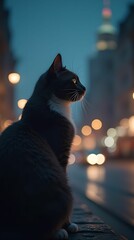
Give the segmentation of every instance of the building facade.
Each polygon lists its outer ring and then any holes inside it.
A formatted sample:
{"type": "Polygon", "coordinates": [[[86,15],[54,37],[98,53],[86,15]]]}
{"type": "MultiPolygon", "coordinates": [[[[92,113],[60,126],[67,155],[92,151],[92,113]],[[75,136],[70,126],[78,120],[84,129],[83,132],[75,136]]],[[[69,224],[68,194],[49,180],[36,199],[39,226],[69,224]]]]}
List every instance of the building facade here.
{"type": "Polygon", "coordinates": [[[10,44],[11,36],[9,28],[9,12],[4,6],[4,1],[2,0],[0,2],[0,131],[2,131],[8,119],[9,120],[13,120],[15,116],[14,111],[14,89],[12,84],[8,81],[8,77],[9,73],[13,72],[15,67],[15,58],[12,52],[10,44]]]}
{"type": "Polygon", "coordinates": [[[116,53],[115,64],[115,102],[114,102],[116,125],[119,124],[119,123],[122,119],[131,117],[134,113],[134,60],[134,5],[130,5],[128,13],[124,20],[120,23],[119,28],[118,41],[116,53]]]}

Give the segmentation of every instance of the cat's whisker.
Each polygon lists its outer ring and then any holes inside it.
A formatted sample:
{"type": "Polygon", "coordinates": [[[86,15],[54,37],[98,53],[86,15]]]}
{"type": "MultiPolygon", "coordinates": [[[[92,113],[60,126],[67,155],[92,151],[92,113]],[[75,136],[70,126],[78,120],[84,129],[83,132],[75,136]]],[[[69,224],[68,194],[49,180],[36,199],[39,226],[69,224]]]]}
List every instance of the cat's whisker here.
{"type": "Polygon", "coordinates": [[[76,91],[76,89],[61,89],[58,91],[66,91],[64,92],[69,91],[76,91]]]}
{"type": "Polygon", "coordinates": [[[86,102],[86,98],[83,98],[83,105],[88,112],[89,108],[89,105],[87,101],[86,102]]]}
{"type": "Polygon", "coordinates": [[[81,105],[82,111],[85,113],[83,114],[88,114],[89,112],[89,105],[85,98],[83,98],[83,100],[81,101],[81,105]]]}
{"type": "Polygon", "coordinates": [[[81,109],[84,115],[85,115],[86,111],[85,107],[83,103],[83,101],[81,101],[81,106],[80,104],[81,108],[81,109]]]}
{"type": "Polygon", "coordinates": [[[70,100],[75,101],[75,99],[77,92],[75,92],[70,98],[70,100]]]}
{"type": "Polygon", "coordinates": [[[77,93],[76,100],[78,100],[79,96],[78,91],[77,93]]]}
{"type": "Polygon", "coordinates": [[[67,94],[75,94],[77,92],[75,91],[74,92],[70,92],[67,94]]]}
{"type": "Polygon", "coordinates": [[[70,98],[71,101],[74,101],[74,98],[76,93],[75,93],[71,95],[70,98]]]}
{"type": "Polygon", "coordinates": [[[91,105],[91,103],[87,101],[86,97],[84,97],[83,100],[83,102],[88,110],[89,110],[89,109],[91,105]]]}

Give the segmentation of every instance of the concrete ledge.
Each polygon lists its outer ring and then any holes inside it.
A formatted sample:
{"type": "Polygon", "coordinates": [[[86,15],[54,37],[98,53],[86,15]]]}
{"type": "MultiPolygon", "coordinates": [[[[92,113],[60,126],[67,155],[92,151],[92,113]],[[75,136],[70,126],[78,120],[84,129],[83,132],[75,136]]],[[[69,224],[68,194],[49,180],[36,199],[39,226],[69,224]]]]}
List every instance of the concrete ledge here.
{"type": "Polygon", "coordinates": [[[90,210],[88,206],[79,199],[76,196],[74,199],[74,208],[72,216],[72,222],[73,222],[77,223],[79,227],[79,231],[78,232],[73,234],[69,234],[69,240],[93,240],[125,240],[127,239],[122,236],[120,236],[114,232],[111,228],[111,227],[106,224],[98,217],[93,214],[90,210]]]}

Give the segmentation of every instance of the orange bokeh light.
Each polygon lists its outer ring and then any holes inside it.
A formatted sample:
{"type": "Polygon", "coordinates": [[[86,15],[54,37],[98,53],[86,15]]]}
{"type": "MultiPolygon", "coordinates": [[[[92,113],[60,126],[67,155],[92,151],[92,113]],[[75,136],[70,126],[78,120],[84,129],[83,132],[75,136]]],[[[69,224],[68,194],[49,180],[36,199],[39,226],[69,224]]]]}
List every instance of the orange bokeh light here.
{"type": "Polygon", "coordinates": [[[91,124],[93,129],[96,130],[98,130],[102,128],[102,124],[101,120],[97,119],[94,119],[91,124]]]}
{"type": "Polygon", "coordinates": [[[21,99],[19,100],[18,101],[18,107],[21,109],[23,109],[25,105],[27,102],[27,100],[25,99],[21,99]]]}
{"type": "Polygon", "coordinates": [[[82,127],[81,131],[84,136],[87,136],[91,134],[92,130],[90,126],[86,125],[82,127]]]}
{"type": "Polygon", "coordinates": [[[75,146],[79,146],[81,144],[81,140],[82,141],[80,136],[79,135],[75,135],[74,139],[72,144],[75,146]]]}

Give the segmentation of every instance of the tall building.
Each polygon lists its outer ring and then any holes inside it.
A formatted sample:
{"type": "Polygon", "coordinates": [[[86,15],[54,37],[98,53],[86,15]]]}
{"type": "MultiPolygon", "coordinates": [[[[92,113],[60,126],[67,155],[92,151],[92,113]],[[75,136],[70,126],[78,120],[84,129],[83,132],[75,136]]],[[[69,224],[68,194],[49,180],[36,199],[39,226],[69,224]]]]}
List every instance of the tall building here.
{"type": "Polygon", "coordinates": [[[105,5],[102,11],[102,19],[103,21],[97,32],[96,51],[95,55],[90,58],[89,68],[90,82],[90,91],[87,95],[88,100],[89,104],[89,113],[84,122],[90,124],[91,121],[96,118],[101,120],[103,125],[100,135],[104,135],[108,128],[113,126],[114,123],[113,118],[113,114],[114,108],[113,110],[114,92],[114,64],[116,45],[117,47],[116,38],[116,31],[114,27],[111,23],[111,19],[112,13],[108,5],[105,5]]]}
{"type": "Polygon", "coordinates": [[[15,58],[12,52],[10,44],[11,36],[9,28],[9,12],[4,6],[4,1],[2,0],[0,2],[0,131],[1,131],[6,123],[7,120],[13,120],[14,118],[14,110],[13,106],[14,102],[14,91],[13,86],[8,80],[8,74],[14,70],[15,64],[15,58]]]}
{"type": "Polygon", "coordinates": [[[134,115],[134,62],[134,5],[130,5],[129,7],[129,11],[127,15],[120,24],[119,26],[118,43],[116,52],[115,65],[115,112],[116,124],[119,124],[120,120],[124,118],[128,118],[134,115]]]}
{"type": "Polygon", "coordinates": [[[96,53],[90,58],[89,65],[90,88],[87,95],[88,109],[87,115],[83,115],[82,124],[80,125],[91,125],[93,119],[100,119],[102,122],[102,128],[98,131],[91,131],[88,140],[88,150],[97,151],[103,148],[106,155],[119,156],[134,156],[133,145],[134,147],[134,5],[130,5],[128,14],[122,21],[119,26],[119,31],[117,34],[115,29],[110,22],[112,14],[109,6],[105,6],[102,12],[103,21],[97,32],[96,53]],[[102,137],[106,136],[107,130],[112,127],[117,129],[112,133],[108,132],[108,135],[116,134],[116,138],[105,138],[102,145],[102,137]],[[95,144],[91,150],[90,146],[91,140],[94,140],[95,144]]]}

